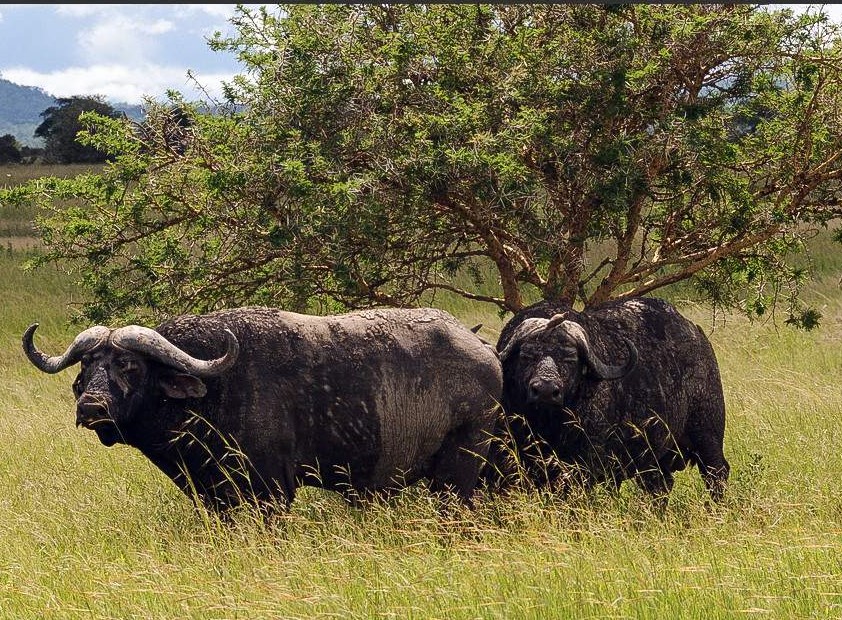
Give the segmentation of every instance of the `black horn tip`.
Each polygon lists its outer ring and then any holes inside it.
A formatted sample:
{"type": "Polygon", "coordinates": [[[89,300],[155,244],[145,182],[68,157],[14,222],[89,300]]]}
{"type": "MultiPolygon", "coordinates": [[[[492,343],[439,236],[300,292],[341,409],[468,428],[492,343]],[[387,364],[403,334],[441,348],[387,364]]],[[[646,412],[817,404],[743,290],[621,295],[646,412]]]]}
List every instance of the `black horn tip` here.
{"type": "Polygon", "coordinates": [[[26,330],[23,336],[23,348],[26,355],[33,365],[43,371],[51,374],[56,373],[78,362],[86,352],[90,351],[104,342],[111,330],[103,326],[94,326],[80,333],[62,355],[51,357],[37,349],[33,341],[33,333],[38,326],[36,322],[26,330]]]}
{"type": "Polygon", "coordinates": [[[33,345],[33,337],[34,333],[39,326],[39,323],[36,322],[27,327],[23,334],[22,339],[23,346],[25,350],[30,349],[33,345]]]}
{"type": "Polygon", "coordinates": [[[638,354],[637,349],[631,341],[626,338],[622,338],[627,350],[627,359],[624,364],[617,366],[608,366],[601,363],[602,362],[595,361],[599,368],[596,369],[598,374],[604,379],[613,380],[622,378],[629,374],[636,366],[638,361],[638,354]]]}
{"type": "Polygon", "coordinates": [[[25,354],[32,364],[44,372],[52,373],[53,371],[48,361],[48,357],[36,348],[34,344],[34,333],[39,326],[37,322],[30,325],[24,332],[22,338],[22,346],[25,354]]]}

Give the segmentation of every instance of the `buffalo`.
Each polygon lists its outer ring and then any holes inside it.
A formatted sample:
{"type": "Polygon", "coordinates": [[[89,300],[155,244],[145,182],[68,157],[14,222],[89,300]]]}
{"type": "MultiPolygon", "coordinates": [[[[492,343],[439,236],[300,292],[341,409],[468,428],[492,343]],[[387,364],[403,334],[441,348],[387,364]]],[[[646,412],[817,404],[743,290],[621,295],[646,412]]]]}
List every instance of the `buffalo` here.
{"type": "Polygon", "coordinates": [[[623,480],[632,479],[660,502],[665,502],[674,484],[674,472],[696,464],[713,500],[722,499],[730,469],[723,453],[725,406],[719,370],[713,349],[702,329],[682,316],[671,304],[653,297],[611,301],[580,312],[545,300],[518,312],[501,332],[497,345],[504,371],[503,415],[483,478],[497,490],[525,481],[538,487],[569,489],[575,482],[588,488],[603,483],[618,489],[623,480]]]}
{"type": "Polygon", "coordinates": [[[390,493],[425,478],[435,493],[451,492],[469,504],[488,448],[487,436],[493,428],[502,389],[502,371],[496,352],[446,312],[433,309],[379,309],[325,317],[305,315],[262,307],[247,307],[196,315],[177,316],[154,329],[133,325],[112,329],[99,325],[82,331],[62,355],[49,357],[32,344],[37,322],[23,334],[23,348],[29,360],[42,371],[54,374],[80,361],[82,367],[73,385],[77,425],[95,431],[104,446],[122,442],[138,449],[196,503],[221,512],[245,502],[286,509],[302,484],[340,491],[351,503],[367,496],[390,493]]]}

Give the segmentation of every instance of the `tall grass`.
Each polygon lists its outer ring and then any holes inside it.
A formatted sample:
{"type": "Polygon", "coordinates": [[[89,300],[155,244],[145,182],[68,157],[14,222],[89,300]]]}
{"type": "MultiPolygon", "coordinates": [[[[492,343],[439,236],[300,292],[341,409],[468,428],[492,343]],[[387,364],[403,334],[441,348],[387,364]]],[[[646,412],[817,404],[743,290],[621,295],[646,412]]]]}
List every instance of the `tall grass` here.
{"type": "MultiPolygon", "coordinates": [[[[824,311],[823,327],[811,333],[731,315],[714,322],[705,307],[685,306],[681,310],[709,332],[721,366],[727,406],[726,455],[732,466],[731,486],[723,506],[710,506],[696,469],[680,473],[666,512],[659,515],[635,487],[626,483],[618,496],[602,492],[566,499],[526,491],[502,498],[480,497],[476,509],[443,516],[423,486],[414,487],[388,502],[353,509],[329,492],[304,488],[289,514],[270,519],[244,508],[227,524],[196,510],[174,485],[131,447],[103,448],[91,432],[73,428],[72,370],[48,376],[31,367],[21,352],[20,337],[27,324],[39,320],[38,343],[53,352],[65,347],[76,331],[66,324],[66,304],[78,295],[59,272],[47,268],[30,275],[20,271],[22,251],[0,251],[0,595],[0,618],[700,618],[842,618],[842,497],[837,488],[842,472],[842,389],[842,293],[838,288],[840,262],[828,256],[826,274],[809,290],[824,311]]],[[[494,338],[502,322],[494,310],[437,298],[467,323],[484,322],[487,337],[494,338]]]]}
{"type": "MultiPolygon", "coordinates": [[[[13,187],[30,180],[46,176],[69,178],[84,173],[95,172],[101,169],[102,165],[83,164],[61,165],[38,164],[18,165],[7,164],[0,166],[0,188],[13,187]]],[[[33,221],[36,215],[34,208],[13,206],[0,203],[0,248],[11,246],[18,247],[20,243],[14,244],[14,237],[30,237],[34,234],[33,221]]]]}

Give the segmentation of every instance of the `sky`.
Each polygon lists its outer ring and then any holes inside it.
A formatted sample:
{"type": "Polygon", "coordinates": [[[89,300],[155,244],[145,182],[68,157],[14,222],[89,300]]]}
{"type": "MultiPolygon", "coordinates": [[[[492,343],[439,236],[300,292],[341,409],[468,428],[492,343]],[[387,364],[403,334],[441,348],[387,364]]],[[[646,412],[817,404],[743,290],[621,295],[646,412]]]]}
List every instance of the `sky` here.
{"type": "Polygon", "coordinates": [[[0,4],[0,77],[17,84],[38,87],[57,98],[78,95],[101,95],[114,102],[141,103],[145,95],[163,99],[168,89],[178,90],[188,99],[201,98],[200,92],[187,74],[190,70],[210,94],[216,96],[221,92],[221,84],[243,70],[231,52],[213,52],[206,41],[215,32],[234,33],[229,20],[235,13],[236,4],[0,4]]]}
{"type": "MultiPolygon", "coordinates": [[[[101,95],[113,102],[141,104],[144,96],[163,98],[168,89],[178,90],[189,100],[204,98],[187,74],[191,71],[211,97],[221,93],[221,84],[243,70],[231,53],[210,51],[206,41],[215,31],[233,33],[229,18],[235,14],[236,4],[0,4],[0,77],[17,84],[42,88],[52,96],[101,95]]],[[[826,5],[825,9],[834,21],[842,22],[842,5],[826,5]]],[[[810,5],[770,5],[802,9],[810,5]]]]}

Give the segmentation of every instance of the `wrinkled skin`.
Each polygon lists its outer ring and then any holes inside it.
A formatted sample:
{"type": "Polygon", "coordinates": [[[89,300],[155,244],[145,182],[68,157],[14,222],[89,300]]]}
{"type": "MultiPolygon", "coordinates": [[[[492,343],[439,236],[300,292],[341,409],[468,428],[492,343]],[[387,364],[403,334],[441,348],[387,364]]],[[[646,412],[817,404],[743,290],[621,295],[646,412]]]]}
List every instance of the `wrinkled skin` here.
{"type": "Polygon", "coordinates": [[[434,491],[451,491],[469,503],[488,447],[487,438],[493,427],[502,387],[501,367],[495,351],[446,313],[433,309],[368,311],[330,317],[316,317],[257,307],[178,317],[155,330],[190,356],[204,361],[219,358],[227,351],[222,331],[231,330],[239,349],[235,363],[219,375],[199,377],[106,340],[81,356],[81,369],[72,387],[77,400],[77,425],[94,430],[105,446],[122,443],[136,447],[188,495],[214,510],[223,510],[244,502],[288,506],[300,485],[318,486],[342,492],[351,502],[371,494],[392,492],[425,477],[434,491]]]}
{"type": "Polygon", "coordinates": [[[604,482],[618,488],[623,480],[632,479],[655,497],[666,499],[674,484],[674,473],[691,464],[697,465],[713,499],[722,499],[730,469],[723,453],[725,410],[720,376],[713,349],[701,329],[681,316],[670,304],[655,298],[614,301],[582,313],[544,301],[520,312],[505,327],[498,342],[504,371],[503,417],[497,429],[484,480],[493,488],[504,489],[519,482],[520,474],[537,487],[566,488],[573,482],[589,487],[604,482]],[[578,331],[586,335],[591,359],[587,359],[575,336],[578,331]],[[514,455],[524,467],[513,466],[514,455]]]}

